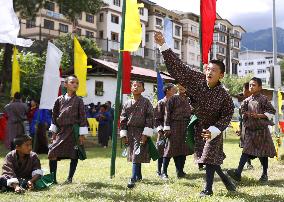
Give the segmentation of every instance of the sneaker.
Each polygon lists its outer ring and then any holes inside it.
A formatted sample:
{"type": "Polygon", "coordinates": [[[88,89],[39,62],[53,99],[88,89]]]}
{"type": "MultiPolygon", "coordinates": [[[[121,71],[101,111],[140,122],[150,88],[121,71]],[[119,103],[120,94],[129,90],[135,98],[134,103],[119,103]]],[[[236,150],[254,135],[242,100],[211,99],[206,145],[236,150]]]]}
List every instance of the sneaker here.
{"type": "Polygon", "coordinates": [[[141,177],[137,177],[135,181],[138,182],[142,181],[142,175],[141,177]]]}
{"type": "Polygon", "coordinates": [[[131,189],[135,187],[135,180],[132,178],[131,177],[127,185],[127,188],[131,189]]]}
{"type": "Polygon", "coordinates": [[[162,173],[161,175],[161,172],[157,171],[157,177],[161,177],[162,173]]]}
{"type": "Polygon", "coordinates": [[[170,179],[169,178],[167,174],[163,173],[163,175],[162,173],[160,177],[162,178],[160,179],[166,180],[170,179]]]}
{"type": "Polygon", "coordinates": [[[184,178],[186,175],[186,173],[182,171],[183,172],[178,172],[177,175],[178,178],[184,178]]]}
{"type": "Polygon", "coordinates": [[[261,182],[267,182],[268,180],[268,176],[263,174],[259,180],[261,182]]]}
{"type": "Polygon", "coordinates": [[[213,192],[211,191],[204,190],[200,192],[199,197],[201,198],[205,197],[209,197],[213,195],[213,192]]]}
{"type": "Polygon", "coordinates": [[[227,173],[230,177],[236,181],[241,181],[241,175],[237,174],[236,170],[235,169],[231,169],[227,171],[227,173]]]}
{"type": "Polygon", "coordinates": [[[249,170],[250,170],[254,169],[253,165],[249,164],[247,166],[248,171],[249,170]]]}
{"type": "Polygon", "coordinates": [[[71,184],[72,182],[72,178],[68,178],[63,184],[71,184]]]}

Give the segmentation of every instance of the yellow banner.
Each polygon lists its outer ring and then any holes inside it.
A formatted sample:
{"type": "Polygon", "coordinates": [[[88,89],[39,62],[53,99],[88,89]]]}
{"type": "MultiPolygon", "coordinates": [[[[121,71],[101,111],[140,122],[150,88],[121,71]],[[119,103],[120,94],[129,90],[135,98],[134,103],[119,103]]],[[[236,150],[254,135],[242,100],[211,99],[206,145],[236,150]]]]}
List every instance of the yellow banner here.
{"type": "Polygon", "coordinates": [[[279,115],[283,115],[282,108],[282,95],[281,90],[278,90],[278,103],[279,111],[279,115]]]}
{"type": "Polygon", "coordinates": [[[20,68],[19,63],[17,58],[18,52],[17,48],[15,47],[14,47],[13,51],[13,55],[12,72],[12,80],[11,93],[11,97],[14,97],[14,95],[16,92],[20,92],[20,68]]]}
{"type": "Polygon", "coordinates": [[[98,121],[94,118],[88,118],[87,121],[88,119],[89,127],[90,127],[92,136],[96,136],[96,132],[98,129],[98,125],[99,125],[98,121]]]}

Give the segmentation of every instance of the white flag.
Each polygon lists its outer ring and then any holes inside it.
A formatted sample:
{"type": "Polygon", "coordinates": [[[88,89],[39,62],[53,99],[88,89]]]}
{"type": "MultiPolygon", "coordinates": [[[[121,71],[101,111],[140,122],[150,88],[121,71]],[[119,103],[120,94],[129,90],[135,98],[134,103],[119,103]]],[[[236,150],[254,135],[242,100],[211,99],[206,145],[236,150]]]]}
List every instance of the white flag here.
{"type": "Polygon", "coordinates": [[[25,39],[19,38],[17,37],[20,29],[19,21],[18,18],[15,13],[13,7],[13,0],[0,0],[0,15],[1,13],[0,22],[0,43],[8,43],[25,47],[29,47],[32,45],[33,41],[30,39],[25,39]]]}
{"type": "Polygon", "coordinates": [[[49,42],[48,43],[47,53],[46,60],[45,69],[43,81],[40,103],[40,109],[52,109],[56,100],[58,96],[58,92],[61,81],[60,78],[60,74],[59,70],[61,59],[63,53],[53,44],[49,42]]]}

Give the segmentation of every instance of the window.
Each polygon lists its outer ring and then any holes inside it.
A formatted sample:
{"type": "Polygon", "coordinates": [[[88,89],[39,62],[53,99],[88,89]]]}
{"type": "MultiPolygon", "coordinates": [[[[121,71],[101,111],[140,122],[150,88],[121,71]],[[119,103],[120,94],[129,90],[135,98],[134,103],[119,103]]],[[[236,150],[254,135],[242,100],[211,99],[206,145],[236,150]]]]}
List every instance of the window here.
{"type": "Polygon", "coordinates": [[[162,26],[162,19],[158,18],[156,18],[156,25],[158,26],[162,26]]]}
{"type": "Polygon", "coordinates": [[[193,53],[189,53],[189,59],[190,61],[194,61],[195,59],[195,54],[193,53]]]}
{"type": "Polygon", "coordinates": [[[144,8],[139,8],[139,11],[140,15],[144,16],[144,8]]]}
{"type": "Polygon", "coordinates": [[[258,74],[265,74],[266,72],[266,70],[264,69],[259,69],[257,70],[258,74]]]}
{"type": "Polygon", "coordinates": [[[225,43],[226,41],[226,36],[224,35],[219,35],[219,41],[225,43]]]}
{"type": "Polygon", "coordinates": [[[104,92],[103,85],[103,81],[95,81],[95,95],[99,96],[103,96],[104,92]]]}
{"type": "Polygon", "coordinates": [[[180,41],[174,40],[174,49],[180,50],[180,41]]]}
{"type": "Polygon", "coordinates": [[[149,50],[150,49],[146,48],[145,47],[144,54],[146,57],[149,56],[149,50]]]}
{"type": "Polygon", "coordinates": [[[86,29],[86,37],[93,38],[94,37],[94,33],[90,31],[87,31],[86,29]]]}
{"type": "Polygon", "coordinates": [[[47,10],[54,11],[55,9],[55,3],[49,1],[48,0],[45,4],[44,8],[47,10]]]}
{"type": "Polygon", "coordinates": [[[79,28],[76,29],[76,34],[79,36],[81,36],[82,30],[79,28]]]}
{"type": "Polygon", "coordinates": [[[49,21],[51,20],[44,19],[44,28],[52,30],[54,30],[54,21],[49,21]]]}
{"type": "Polygon", "coordinates": [[[238,65],[236,63],[232,63],[232,74],[233,74],[237,75],[238,69],[238,65]]]}
{"type": "Polygon", "coordinates": [[[236,30],[234,30],[234,36],[240,38],[240,32],[236,30]]]}
{"type": "Polygon", "coordinates": [[[240,42],[239,41],[235,39],[234,42],[234,47],[239,48],[240,44],[240,42]]]}
{"type": "Polygon", "coordinates": [[[63,24],[59,23],[59,28],[60,32],[68,33],[68,25],[63,24]]]}
{"type": "Polygon", "coordinates": [[[238,58],[238,52],[237,51],[233,51],[233,58],[238,58]]]}
{"type": "Polygon", "coordinates": [[[99,16],[99,22],[103,22],[104,20],[104,13],[100,13],[99,16]]]}
{"type": "Polygon", "coordinates": [[[266,83],[266,79],[265,78],[261,78],[262,82],[262,83],[266,83]]]}
{"type": "Polygon", "coordinates": [[[227,31],[227,27],[225,25],[221,24],[220,25],[220,31],[226,32],[227,31]]]}
{"type": "Polygon", "coordinates": [[[113,0],[113,5],[119,6],[120,8],[120,0],[113,0]]]}
{"type": "Polygon", "coordinates": [[[225,54],[225,48],[220,46],[219,47],[219,53],[224,54],[225,54]]]}
{"type": "Polygon", "coordinates": [[[120,34],[113,32],[111,32],[111,40],[113,41],[117,41],[118,43],[119,39],[118,41],[119,35],[120,34]]]}
{"type": "Polygon", "coordinates": [[[99,38],[103,39],[104,38],[103,35],[103,31],[99,31],[99,38]]]}
{"type": "Polygon", "coordinates": [[[196,33],[197,33],[197,26],[193,25],[191,25],[191,32],[196,33]]]}
{"type": "Polygon", "coordinates": [[[86,21],[90,23],[94,23],[94,15],[86,14],[86,21]]]}
{"type": "Polygon", "coordinates": [[[175,34],[176,36],[180,36],[181,34],[181,27],[176,25],[175,28],[175,34]]]}
{"type": "Polygon", "coordinates": [[[35,20],[26,20],[26,27],[27,29],[30,28],[36,27],[36,23],[35,20]]]}
{"type": "Polygon", "coordinates": [[[146,34],[145,39],[146,42],[149,42],[149,34],[146,34]]]}
{"type": "Polygon", "coordinates": [[[117,24],[119,24],[119,16],[113,15],[112,13],[111,18],[111,22],[117,24]]]}

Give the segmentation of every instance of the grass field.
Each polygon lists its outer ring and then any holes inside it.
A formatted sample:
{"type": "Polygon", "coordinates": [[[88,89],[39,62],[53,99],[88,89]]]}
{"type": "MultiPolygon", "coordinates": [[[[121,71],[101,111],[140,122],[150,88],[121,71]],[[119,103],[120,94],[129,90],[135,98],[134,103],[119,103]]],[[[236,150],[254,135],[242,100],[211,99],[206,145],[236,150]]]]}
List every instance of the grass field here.
{"type": "MultiPolygon", "coordinates": [[[[38,202],[45,201],[123,201],[201,201],[278,201],[284,201],[284,166],[274,159],[269,159],[269,182],[266,184],[261,184],[257,181],[261,174],[261,169],[259,161],[257,159],[253,161],[254,170],[245,170],[243,174],[243,181],[238,184],[237,192],[233,193],[228,193],[219,178],[215,175],[214,186],[214,196],[206,199],[199,199],[199,193],[203,187],[203,183],[204,171],[198,171],[197,167],[193,162],[192,156],[188,157],[185,166],[185,171],[189,176],[185,179],[177,179],[175,173],[174,163],[172,159],[169,168],[170,181],[162,181],[156,175],[156,162],[142,165],[143,179],[133,190],[129,190],[125,187],[131,173],[131,164],[126,162],[126,159],[121,157],[121,149],[118,150],[118,157],[116,163],[116,177],[110,180],[109,173],[111,149],[105,149],[98,147],[94,147],[87,150],[88,159],[84,161],[80,161],[72,184],[68,185],[62,185],[68,175],[69,163],[68,159],[58,163],[58,180],[59,184],[55,185],[44,191],[33,191],[20,195],[12,193],[0,193],[0,201],[6,202],[11,201],[34,201],[38,202]]],[[[233,168],[237,166],[241,152],[241,150],[238,146],[238,138],[229,134],[225,141],[224,147],[227,157],[224,162],[223,169],[233,168]]],[[[40,155],[42,166],[45,171],[48,171],[48,163],[46,155],[40,155]]],[[[0,145],[0,160],[2,161],[7,151],[3,150],[3,145],[0,145]]]]}

